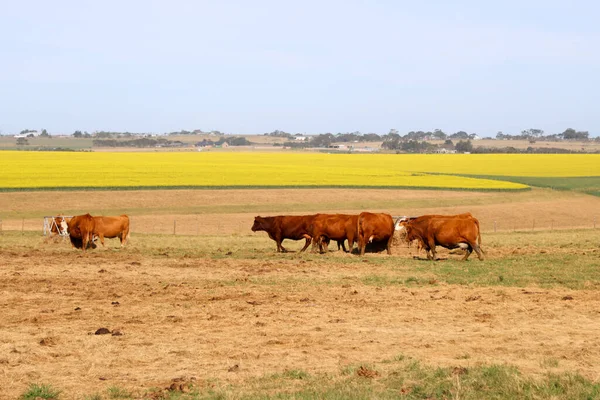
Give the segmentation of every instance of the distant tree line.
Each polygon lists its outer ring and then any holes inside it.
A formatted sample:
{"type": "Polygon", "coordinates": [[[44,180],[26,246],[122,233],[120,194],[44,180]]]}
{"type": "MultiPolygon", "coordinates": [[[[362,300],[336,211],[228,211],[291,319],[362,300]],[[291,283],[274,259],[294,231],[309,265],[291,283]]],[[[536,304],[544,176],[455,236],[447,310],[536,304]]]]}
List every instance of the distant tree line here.
{"type": "Polygon", "coordinates": [[[220,146],[226,143],[230,146],[243,146],[252,145],[253,143],[249,141],[244,137],[239,137],[233,136],[231,137],[220,137],[218,141],[213,141],[209,139],[204,139],[200,142],[197,142],[195,145],[198,147],[216,146],[220,146]]]}
{"type": "Polygon", "coordinates": [[[186,145],[180,141],[173,141],[163,138],[139,138],[128,140],[106,139],[93,139],[93,146],[100,147],[134,147],[138,148],[155,147],[181,147],[186,145]]]}
{"type": "Polygon", "coordinates": [[[200,129],[196,129],[192,131],[189,131],[185,130],[170,132],[166,134],[169,135],[204,135],[209,134],[221,136],[225,134],[221,132],[217,130],[216,130],[205,132],[200,129]]]}
{"type": "MultiPolygon", "coordinates": [[[[184,147],[190,145],[178,140],[170,140],[166,138],[154,137],[144,137],[127,140],[121,139],[93,139],[93,146],[98,147],[134,147],[138,148],[161,147],[184,147]]],[[[205,139],[201,142],[194,144],[201,147],[208,146],[217,146],[226,143],[230,146],[240,146],[249,145],[253,144],[244,137],[233,137],[222,137],[215,141],[205,139]]]]}
{"type": "Polygon", "coordinates": [[[555,134],[544,135],[544,130],[532,128],[531,129],[523,130],[520,135],[511,135],[500,132],[496,133],[496,139],[501,140],[527,140],[534,142],[538,140],[545,141],[553,141],[570,140],[585,141],[589,140],[589,131],[580,131],[570,128],[567,129],[561,133],[555,134]]]}

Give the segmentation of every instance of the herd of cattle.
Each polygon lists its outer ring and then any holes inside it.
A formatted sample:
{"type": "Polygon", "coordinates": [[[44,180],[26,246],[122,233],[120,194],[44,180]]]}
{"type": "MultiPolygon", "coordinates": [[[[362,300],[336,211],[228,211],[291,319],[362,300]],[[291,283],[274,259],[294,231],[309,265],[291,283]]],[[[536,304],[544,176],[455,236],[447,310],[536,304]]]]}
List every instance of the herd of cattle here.
{"type": "MultiPolygon", "coordinates": [[[[255,217],[251,231],[265,231],[271,239],[276,242],[278,252],[287,252],[282,243],[284,239],[298,240],[305,239],[305,243],[300,252],[305,251],[312,242],[312,251],[327,252],[329,243],[334,240],[345,252],[352,252],[356,242],[360,256],[364,255],[368,244],[385,248],[390,255],[395,232],[408,243],[416,241],[419,248],[425,249],[428,259],[436,260],[436,245],[451,249],[460,248],[466,252],[463,260],[467,260],[471,253],[475,251],[479,259],[483,259],[479,221],[469,213],[454,215],[425,215],[417,217],[401,217],[394,221],[390,214],[363,212],[357,215],[337,214],[319,214],[299,216],[289,216],[255,217]],[[344,246],[347,239],[348,249],[344,246]]],[[[95,242],[98,238],[104,247],[104,238],[119,238],[122,246],[126,244],[129,234],[129,219],[128,215],[114,216],[93,216],[86,214],[70,218],[59,216],[52,219],[51,232],[69,236],[72,245],[83,250],[96,247],[95,242]]]]}
{"type": "Polygon", "coordinates": [[[284,239],[298,240],[305,239],[304,247],[299,251],[304,252],[312,242],[314,251],[325,252],[330,241],[336,241],[343,250],[351,252],[356,241],[359,254],[364,255],[368,243],[379,244],[390,254],[395,231],[408,243],[415,241],[419,247],[425,249],[428,259],[436,260],[436,245],[451,249],[459,248],[466,251],[463,260],[467,260],[471,253],[475,251],[479,259],[483,259],[479,221],[469,213],[454,215],[425,215],[417,217],[401,217],[394,222],[391,214],[363,212],[358,215],[334,214],[320,214],[300,216],[291,216],[255,217],[252,232],[265,231],[276,243],[278,252],[288,251],[281,245],[284,239]],[[343,245],[348,240],[348,251],[343,245]]]}

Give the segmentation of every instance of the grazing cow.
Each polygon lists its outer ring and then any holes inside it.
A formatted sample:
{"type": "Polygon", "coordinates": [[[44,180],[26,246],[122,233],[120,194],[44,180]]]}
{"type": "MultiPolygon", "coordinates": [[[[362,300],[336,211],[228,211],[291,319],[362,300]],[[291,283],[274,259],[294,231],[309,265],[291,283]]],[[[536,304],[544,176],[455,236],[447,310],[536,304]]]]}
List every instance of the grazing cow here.
{"type": "Polygon", "coordinates": [[[62,215],[57,215],[57,216],[50,218],[50,236],[58,235],[59,236],[66,236],[68,233],[68,226],[67,222],[71,219],[65,217],[62,215]]]}
{"type": "Polygon", "coordinates": [[[77,248],[81,248],[84,252],[89,247],[95,248],[96,247],[93,241],[93,234],[95,226],[95,220],[89,213],[88,214],[72,217],[67,223],[70,240],[73,246],[77,248]]]}
{"type": "Polygon", "coordinates": [[[129,217],[125,214],[120,216],[101,216],[93,217],[95,222],[94,235],[98,236],[103,247],[105,247],[104,238],[112,238],[119,237],[121,244],[121,248],[125,245],[127,241],[129,233],[129,217]]]}
{"type": "Polygon", "coordinates": [[[277,242],[277,252],[289,252],[281,245],[284,239],[298,240],[305,239],[306,241],[304,247],[299,251],[302,252],[310,245],[312,238],[310,231],[311,224],[316,215],[309,215],[305,216],[282,216],[264,217],[256,216],[251,230],[254,232],[259,231],[266,231],[271,239],[277,242]]]}
{"type": "Polygon", "coordinates": [[[358,215],[334,214],[320,214],[314,218],[311,228],[311,235],[313,239],[313,251],[316,251],[317,245],[321,253],[327,252],[327,245],[330,239],[338,242],[338,251],[341,245],[344,252],[352,251],[357,234],[357,223],[358,215]],[[343,243],[347,238],[349,248],[347,251],[343,243]]]}
{"type": "Polygon", "coordinates": [[[468,213],[451,216],[426,215],[399,222],[406,232],[406,241],[410,241],[417,240],[426,251],[428,259],[436,260],[436,246],[441,246],[450,249],[460,248],[467,251],[463,259],[466,261],[474,249],[477,254],[479,259],[483,260],[482,252],[480,248],[481,240],[479,225],[479,221],[468,213]]]}
{"type": "MultiPolygon", "coordinates": [[[[472,219],[477,226],[478,236],[478,244],[481,245],[481,238],[478,219],[474,217],[470,212],[460,214],[452,215],[439,215],[437,214],[425,215],[417,217],[402,217],[398,218],[395,224],[395,231],[399,232],[400,237],[405,239],[408,243],[409,247],[413,240],[408,240],[406,232],[405,226],[408,221],[412,221],[425,219],[432,218],[459,218],[472,219]]],[[[417,241],[417,251],[424,247],[423,243],[417,239],[413,239],[417,241]]]]}
{"type": "Polygon", "coordinates": [[[378,213],[362,212],[357,219],[357,236],[360,255],[364,255],[367,243],[378,242],[386,242],[387,253],[391,256],[391,248],[394,232],[394,222],[390,214],[378,213]]]}

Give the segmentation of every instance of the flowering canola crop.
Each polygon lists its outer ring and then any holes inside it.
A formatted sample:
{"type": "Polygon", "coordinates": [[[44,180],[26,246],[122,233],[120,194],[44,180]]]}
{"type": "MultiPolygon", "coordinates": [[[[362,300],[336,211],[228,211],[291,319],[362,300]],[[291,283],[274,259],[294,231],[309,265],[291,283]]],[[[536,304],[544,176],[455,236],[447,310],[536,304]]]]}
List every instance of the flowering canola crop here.
{"type": "Polygon", "coordinates": [[[374,154],[274,153],[236,152],[113,152],[44,152],[0,151],[0,189],[61,188],[120,188],[135,187],[144,188],[179,187],[337,187],[406,187],[487,190],[520,190],[528,187],[518,183],[453,175],[539,176],[544,177],[600,176],[600,155],[410,155],[374,154]]]}

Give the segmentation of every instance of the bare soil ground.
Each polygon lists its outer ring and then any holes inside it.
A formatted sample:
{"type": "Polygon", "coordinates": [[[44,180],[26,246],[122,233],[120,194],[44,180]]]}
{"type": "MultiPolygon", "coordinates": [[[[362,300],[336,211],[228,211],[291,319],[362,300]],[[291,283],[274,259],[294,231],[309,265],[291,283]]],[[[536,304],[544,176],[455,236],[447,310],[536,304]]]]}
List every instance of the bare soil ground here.
{"type": "MultiPolygon", "coordinates": [[[[600,344],[597,339],[600,298],[598,290],[528,287],[479,287],[432,282],[414,288],[409,285],[364,285],[366,277],[391,272],[380,260],[390,259],[386,254],[370,254],[361,262],[347,263],[358,256],[336,253],[317,258],[290,254],[283,258],[261,248],[253,258],[236,259],[163,255],[150,256],[134,243],[123,252],[114,248],[81,254],[64,243],[44,243],[40,237],[33,246],[14,246],[0,253],[0,302],[3,312],[0,322],[0,382],[5,398],[16,398],[32,382],[45,382],[62,389],[67,398],[78,398],[116,386],[139,392],[151,387],[166,388],[174,378],[195,376],[199,385],[243,383],[246,379],[289,370],[335,373],[355,363],[378,363],[404,354],[429,365],[473,367],[482,363],[507,363],[527,374],[564,371],[577,372],[595,381],[599,380],[600,344]],[[95,335],[99,328],[106,328],[113,334],[95,335]]],[[[403,254],[393,256],[399,271],[409,267],[403,254]]],[[[474,261],[464,265],[469,269],[485,268],[485,264],[474,261]]]]}

